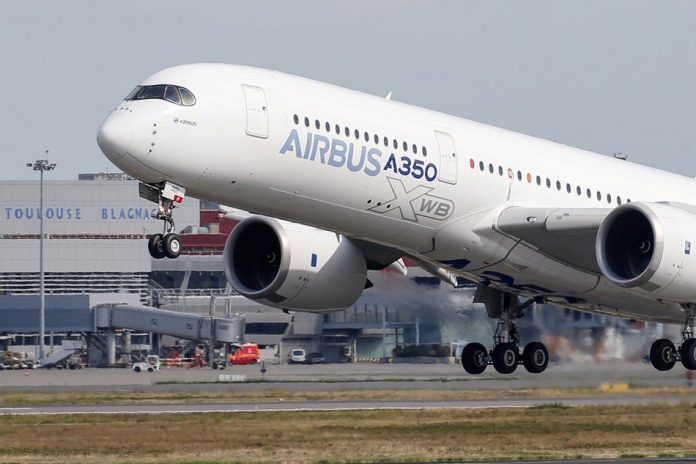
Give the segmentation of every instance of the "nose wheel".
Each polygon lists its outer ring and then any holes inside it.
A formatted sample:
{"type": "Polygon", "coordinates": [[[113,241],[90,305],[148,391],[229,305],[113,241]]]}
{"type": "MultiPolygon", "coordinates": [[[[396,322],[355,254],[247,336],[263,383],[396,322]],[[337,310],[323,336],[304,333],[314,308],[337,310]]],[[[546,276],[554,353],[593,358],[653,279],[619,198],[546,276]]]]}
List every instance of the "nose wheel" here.
{"type": "Polygon", "coordinates": [[[159,233],[151,235],[148,241],[148,250],[151,256],[156,259],[168,258],[174,259],[181,255],[182,248],[182,244],[180,236],[173,232],[175,228],[173,217],[173,211],[177,205],[182,203],[185,195],[185,189],[169,182],[162,183],[164,184],[154,185],[140,183],[139,188],[139,192],[141,197],[159,204],[157,211],[152,217],[163,221],[163,233],[159,233]]]}
{"type": "Polygon", "coordinates": [[[148,250],[151,256],[156,259],[168,258],[173,259],[177,258],[181,253],[181,240],[178,234],[171,233],[166,235],[160,234],[155,234],[151,236],[148,242],[148,250]]]}

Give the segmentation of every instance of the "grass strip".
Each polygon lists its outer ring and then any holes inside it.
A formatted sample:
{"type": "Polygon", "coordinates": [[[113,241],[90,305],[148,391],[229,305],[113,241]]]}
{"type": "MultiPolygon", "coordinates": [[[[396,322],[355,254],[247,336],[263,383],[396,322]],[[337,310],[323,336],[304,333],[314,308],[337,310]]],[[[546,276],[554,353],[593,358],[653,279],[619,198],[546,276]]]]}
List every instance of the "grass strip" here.
{"type": "Polygon", "coordinates": [[[495,460],[637,457],[684,457],[696,455],[696,440],[692,431],[696,423],[696,408],[690,405],[602,406],[566,407],[551,402],[547,405],[525,409],[492,409],[470,410],[300,412],[118,416],[0,416],[0,463],[53,463],[76,462],[105,464],[116,463],[303,463],[392,462],[470,460],[476,461],[495,460]]]}
{"type": "Polygon", "coordinates": [[[171,404],[236,403],[266,401],[389,401],[484,400],[519,398],[537,398],[560,399],[576,397],[671,396],[670,397],[696,398],[696,390],[683,387],[637,387],[624,392],[603,391],[589,388],[537,389],[531,388],[507,390],[429,390],[425,389],[409,390],[350,390],[296,391],[280,389],[264,390],[251,389],[245,390],[213,391],[185,391],[163,392],[135,391],[57,392],[0,393],[0,407],[7,407],[126,404],[171,404]]]}

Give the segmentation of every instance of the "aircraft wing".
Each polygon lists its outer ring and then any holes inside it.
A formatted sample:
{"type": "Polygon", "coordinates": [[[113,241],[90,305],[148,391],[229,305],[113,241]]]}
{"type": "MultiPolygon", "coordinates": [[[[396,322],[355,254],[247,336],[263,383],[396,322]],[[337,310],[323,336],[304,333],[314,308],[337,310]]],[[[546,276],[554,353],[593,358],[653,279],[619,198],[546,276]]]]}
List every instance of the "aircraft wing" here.
{"type": "Polygon", "coordinates": [[[596,258],[595,245],[598,229],[604,219],[612,209],[596,208],[548,208],[512,206],[503,210],[498,217],[496,227],[499,231],[522,241],[529,246],[550,257],[568,264],[574,267],[598,274],[601,274],[596,258]]]}

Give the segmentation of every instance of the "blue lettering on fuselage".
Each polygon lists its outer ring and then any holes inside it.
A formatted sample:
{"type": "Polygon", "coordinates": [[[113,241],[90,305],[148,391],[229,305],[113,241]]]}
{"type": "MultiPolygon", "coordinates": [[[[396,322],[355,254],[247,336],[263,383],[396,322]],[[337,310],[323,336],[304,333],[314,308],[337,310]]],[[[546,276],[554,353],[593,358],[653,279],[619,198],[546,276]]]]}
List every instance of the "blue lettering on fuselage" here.
{"type": "Polygon", "coordinates": [[[397,174],[404,176],[411,176],[416,179],[423,178],[430,182],[436,178],[438,168],[432,163],[424,165],[422,160],[413,161],[407,156],[400,156],[398,170],[392,153],[390,160],[383,169],[381,162],[383,153],[380,149],[350,142],[320,134],[316,134],[308,131],[303,138],[294,127],[289,134],[279,153],[283,155],[292,152],[299,159],[311,161],[338,168],[345,168],[352,172],[357,173],[361,172],[369,176],[376,176],[384,170],[392,170],[397,174]]]}
{"type": "Polygon", "coordinates": [[[362,172],[370,176],[377,176],[381,171],[380,159],[383,153],[378,149],[364,146],[359,146],[351,142],[346,142],[340,139],[332,138],[319,134],[307,132],[304,138],[304,144],[297,130],[292,129],[286,141],[280,150],[280,154],[285,154],[291,152],[298,158],[311,161],[338,168],[346,168],[352,172],[362,172]]]}

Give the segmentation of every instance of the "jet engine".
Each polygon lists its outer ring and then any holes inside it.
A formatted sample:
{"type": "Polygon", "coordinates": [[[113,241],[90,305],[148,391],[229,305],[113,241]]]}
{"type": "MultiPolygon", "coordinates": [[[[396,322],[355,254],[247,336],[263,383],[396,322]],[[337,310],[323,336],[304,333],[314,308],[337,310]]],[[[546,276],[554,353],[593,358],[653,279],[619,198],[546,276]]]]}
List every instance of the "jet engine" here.
{"type": "Polygon", "coordinates": [[[366,286],[367,268],[365,257],[350,239],[334,233],[262,216],[252,216],[239,223],[228,237],[223,256],[226,276],[233,288],[246,297],[277,308],[310,311],[326,311],[346,308],[354,304],[366,286]]]}
{"type": "Polygon", "coordinates": [[[696,260],[691,253],[692,242],[696,246],[696,209],[692,212],[690,206],[665,203],[628,203],[615,209],[603,221],[598,231],[596,243],[596,255],[600,269],[607,278],[618,285],[628,288],[636,287],[655,294],[666,300],[678,302],[687,302],[696,300],[696,260]]]}

